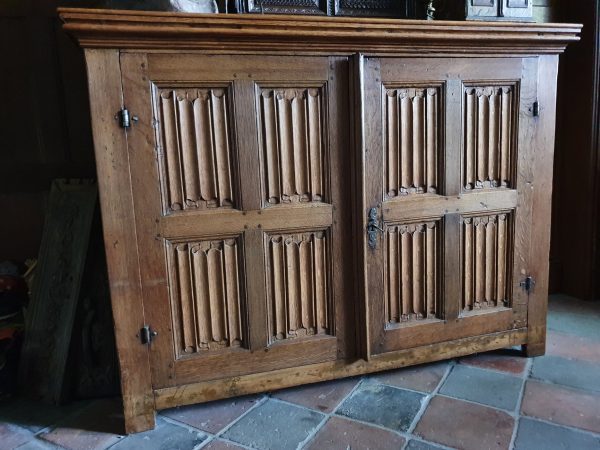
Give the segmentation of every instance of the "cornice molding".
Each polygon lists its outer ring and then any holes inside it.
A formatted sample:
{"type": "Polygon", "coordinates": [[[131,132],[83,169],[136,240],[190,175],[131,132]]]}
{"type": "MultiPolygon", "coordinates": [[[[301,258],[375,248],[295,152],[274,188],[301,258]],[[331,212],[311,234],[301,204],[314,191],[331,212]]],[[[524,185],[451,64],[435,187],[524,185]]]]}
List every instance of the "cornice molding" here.
{"type": "Polygon", "coordinates": [[[558,24],[428,21],[395,19],[237,14],[191,14],[91,9],[60,8],[59,13],[66,31],[73,35],[83,48],[107,48],[164,50],[175,49],[247,52],[345,52],[427,54],[452,54],[479,53],[510,54],[555,54],[563,52],[569,43],[578,41],[582,26],[575,24],[558,24]]]}

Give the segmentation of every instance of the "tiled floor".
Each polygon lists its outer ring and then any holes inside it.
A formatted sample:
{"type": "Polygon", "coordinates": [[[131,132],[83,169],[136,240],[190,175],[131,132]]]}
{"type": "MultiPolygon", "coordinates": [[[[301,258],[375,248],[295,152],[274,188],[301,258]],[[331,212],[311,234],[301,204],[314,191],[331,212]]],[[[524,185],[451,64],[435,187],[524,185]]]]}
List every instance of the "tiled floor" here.
{"type": "Polygon", "coordinates": [[[600,305],[584,303],[562,297],[553,297],[551,301],[547,356],[529,360],[510,350],[481,355],[375,375],[291,389],[273,393],[163,411],[159,416],[155,431],[125,437],[121,436],[122,419],[118,400],[103,400],[73,405],[60,409],[19,401],[0,406],[0,449],[42,449],[63,448],[80,450],[113,449],[118,450],[251,449],[408,449],[412,450],[457,449],[581,450],[600,449],[600,305]]]}

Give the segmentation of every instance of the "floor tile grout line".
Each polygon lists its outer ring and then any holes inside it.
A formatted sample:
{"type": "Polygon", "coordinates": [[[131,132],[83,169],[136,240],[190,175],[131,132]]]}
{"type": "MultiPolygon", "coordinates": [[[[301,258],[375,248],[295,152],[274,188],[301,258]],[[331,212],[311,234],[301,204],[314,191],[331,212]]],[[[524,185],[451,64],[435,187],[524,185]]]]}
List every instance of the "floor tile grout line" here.
{"type": "MultiPolygon", "coordinates": [[[[420,410],[418,411],[406,432],[407,436],[415,436],[414,433],[415,429],[425,413],[431,401],[438,393],[442,386],[445,382],[456,365],[458,361],[453,360],[448,362],[448,366],[446,369],[444,374],[433,391],[432,391],[426,395],[422,402],[420,410]]],[[[407,439],[403,449],[406,449],[410,441],[411,440],[407,439]]]]}
{"type": "Polygon", "coordinates": [[[323,428],[326,424],[335,414],[341,405],[354,394],[363,383],[365,381],[365,377],[361,376],[355,386],[351,389],[349,393],[340,400],[337,405],[333,408],[331,412],[326,414],[325,417],[305,439],[298,445],[297,449],[299,450],[305,448],[323,428]]]}
{"type": "MultiPolygon", "coordinates": [[[[196,449],[200,449],[205,447],[211,442],[217,439],[222,439],[227,441],[231,443],[247,449],[253,449],[244,444],[235,442],[228,439],[222,437],[222,435],[253,410],[257,408],[268,401],[269,397],[265,394],[263,394],[262,397],[257,400],[256,403],[249,408],[237,418],[233,420],[216,433],[212,433],[204,432],[211,436],[211,439],[207,439],[206,442],[201,443],[196,449]]],[[[170,420],[176,420],[175,418],[170,420]]],[[[203,432],[203,430],[199,430],[203,432]]]]}
{"type": "Polygon", "coordinates": [[[513,427],[513,432],[511,436],[511,440],[509,446],[509,450],[513,450],[515,444],[518,431],[520,425],[521,413],[521,409],[527,382],[529,379],[533,366],[533,358],[528,358],[526,366],[526,376],[523,380],[515,410],[515,419],[513,427]]]}
{"type": "Polygon", "coordinates": [[[501,408],[487,404],[471,400],[453,396],[448,394],[441,393],[436,394],[441,397],[444,397],[449,399],[462,401],[468,403],[475,405],[484,407],[507,414],[514,419],[515,415],[514,408],[513,410],[509,410],[501,408]]]}

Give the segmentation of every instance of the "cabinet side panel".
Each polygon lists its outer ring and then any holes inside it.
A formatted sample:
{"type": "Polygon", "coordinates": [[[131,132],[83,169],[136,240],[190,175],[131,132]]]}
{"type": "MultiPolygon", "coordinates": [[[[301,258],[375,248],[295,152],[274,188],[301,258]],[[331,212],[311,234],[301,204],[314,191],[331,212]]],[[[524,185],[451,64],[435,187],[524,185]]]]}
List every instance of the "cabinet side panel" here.
{"type": "Polygon", "coordinates": [[[86,50],[92,125],[96,157],[106,252],[118,355],[121,371],[121,383],[124,409],[126,433],[138,432],[154,428],[154,404],[147,347],[142,346],[137,336],[144,323],[144,316],[139,271],[138,254],[133,204],[126,137],[113,115],[122,107],[122,95],[119,52],[112,50],[86,50]]]}
{"type": "Polygon", "coordinates": [[[529,331],[527,351],[528,356],[536,356],[545,353],[549,260],[552,186],[553,170],[553,155],[556,119],[556,90],[558,67],[558,56],[539,56],[538,79],[538,100],[542,111],[537,121],[536,133],[531,145],[537,163],[533,166],[535,184],[533,190],[532,235],[536,237],[531,243],[531,274],[536,280],[535,290],[530,294],[528,309],[528,325],[529,331]]]}

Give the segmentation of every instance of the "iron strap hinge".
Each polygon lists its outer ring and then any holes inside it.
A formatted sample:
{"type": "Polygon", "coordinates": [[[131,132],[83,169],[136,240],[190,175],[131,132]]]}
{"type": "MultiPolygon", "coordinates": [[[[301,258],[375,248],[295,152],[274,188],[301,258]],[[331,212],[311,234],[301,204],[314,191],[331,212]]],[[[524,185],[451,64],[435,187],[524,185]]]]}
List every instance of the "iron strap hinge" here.
{"type": "Polygon", "coordinates": [[[159,333],[154,330],[148,325],[143,326],[140,330],[139,336],[142,344],[147,345],[145,344],[150,344],[158,334],[159,333]]]}
{"type": "Polygon", "coordinates": [[[124,108],[119,111],[115,117],[116,120],[118,120],[120,127],[127,129],[127,128],[131,127],[131,123],[135,123],[138,121],[138,117],[134,115],[131,115],[131,114],[127,108],[124,108]]]}
{"type": "Polygon", "coordinates": [[[533,277],[529,276],[522,281],[521,280],[520,285],[527,294],[531,294],[533,292],[536,283],[533,277]]]}

